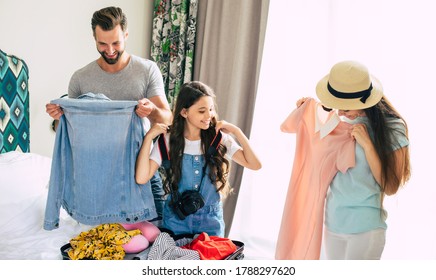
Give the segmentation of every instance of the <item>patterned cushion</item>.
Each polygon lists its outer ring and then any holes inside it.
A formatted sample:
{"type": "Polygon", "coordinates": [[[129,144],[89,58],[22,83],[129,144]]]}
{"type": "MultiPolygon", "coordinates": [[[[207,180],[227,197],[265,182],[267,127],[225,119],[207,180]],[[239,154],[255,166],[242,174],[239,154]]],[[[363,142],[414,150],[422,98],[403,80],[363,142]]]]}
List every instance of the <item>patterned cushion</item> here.
{"type": "Polygon", "coordinates": [[[28,68],[26,64],[23,60],[12,55],[9,55],[0,50],[0,153],[3,153],[16,150],[26,152],[30,152],[29,131],[29,103],[28,80],[28,68]]]}

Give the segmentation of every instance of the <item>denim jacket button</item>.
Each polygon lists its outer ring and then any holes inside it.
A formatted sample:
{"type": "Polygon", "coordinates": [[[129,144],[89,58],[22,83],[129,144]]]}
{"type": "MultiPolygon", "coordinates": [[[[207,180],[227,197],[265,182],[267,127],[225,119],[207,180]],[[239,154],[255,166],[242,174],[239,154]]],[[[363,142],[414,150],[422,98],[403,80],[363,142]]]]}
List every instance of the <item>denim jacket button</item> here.
{"type": "Polygon", "coordinates": [[[199,171],[197,170],[195,170],[195,174],[199,174],[199,171]]]}
{"type": "Polygon", "coordinates": [[[137,221],[138,219],[138,217],[136,217],[135,216],[134,221],[137,221]]]}
{"type": "Polygon", "coordinates": [[[127,220],[129,223],[130,219],[131,218],[126,218],[126,222],[127,220]]]}

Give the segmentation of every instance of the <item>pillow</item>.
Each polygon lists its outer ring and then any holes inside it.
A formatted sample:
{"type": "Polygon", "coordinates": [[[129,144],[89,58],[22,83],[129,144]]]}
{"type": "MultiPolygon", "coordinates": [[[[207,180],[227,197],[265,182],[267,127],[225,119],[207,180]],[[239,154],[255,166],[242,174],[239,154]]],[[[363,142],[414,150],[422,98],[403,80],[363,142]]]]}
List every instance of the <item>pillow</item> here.
{"type": "Polygon", "coordinates": [[[17,151],[12,151],[0,155],[0,190],[1,194],[0,199],[0,207],[12,204],[16,204],[46,192],[49,180],[51,167],[51,159],[44,156],[32,153],[24,153],[17,151]]]}

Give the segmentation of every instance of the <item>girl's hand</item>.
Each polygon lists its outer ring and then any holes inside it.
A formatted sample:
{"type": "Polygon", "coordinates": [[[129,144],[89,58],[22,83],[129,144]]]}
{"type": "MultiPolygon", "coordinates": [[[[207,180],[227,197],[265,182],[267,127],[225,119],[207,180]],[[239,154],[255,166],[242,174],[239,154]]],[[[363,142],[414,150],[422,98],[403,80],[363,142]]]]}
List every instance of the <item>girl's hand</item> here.
{"type": "Polygon", "coordinates": [[[151,137],[152,140],[161,134],[166,134],[168,130],[168,125],[161,123],[157,123],[153,125],[147,133],[146,136],[151,137]]]}
{"type": "Polygon", "coordinates": [[[215,128],[217,133],[220,130],[224,132],[225,133],[229,134],[233,133],[234,134],[238,129],[239,128],[230,123],[223,120],[219,121],[218,121],[215,128]]]}
{"type": "Polygon", "coordinates": [[[371,140],[365,124],[359,123],[361,124],[356,124],[352,126],[351,131],[351,136],[365,149],[370,147],[374,145],[373,144],[371,140]]]}

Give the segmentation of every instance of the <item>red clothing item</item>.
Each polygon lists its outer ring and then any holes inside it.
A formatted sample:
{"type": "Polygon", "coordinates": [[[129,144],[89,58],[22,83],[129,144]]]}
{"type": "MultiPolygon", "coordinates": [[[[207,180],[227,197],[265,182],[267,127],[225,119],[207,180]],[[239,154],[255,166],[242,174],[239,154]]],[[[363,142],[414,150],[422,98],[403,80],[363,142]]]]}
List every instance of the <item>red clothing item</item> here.
{"type": "Polygon", "coordinates": [[[181,247],[187,249],[196,250],[199,254],[201,260],[221,260],[225,258],[233,253],[237,250],[237,246],[229,239],[216,236],[209,236],[207,233],[203,232],[195,239],[191,243],[181,247]]]}
{"type": "Polygon", "coordinates": [[[355,142],[350,133],[351,125],[341,121],[334,111],[329,113],[324,123],[319,117],[320,104],[311,98],[306,101],[289,115],[281,126],[282,132],[296,133],[296,146],[292,172],[284,208],[275,254],[275,259],[319,259],[321,249],[324,215],[324,207],[328,186],[338,171],[344,172],[355,165],[355,142]]]}

